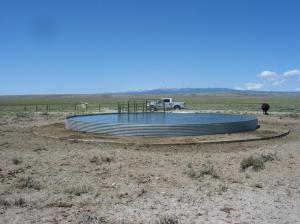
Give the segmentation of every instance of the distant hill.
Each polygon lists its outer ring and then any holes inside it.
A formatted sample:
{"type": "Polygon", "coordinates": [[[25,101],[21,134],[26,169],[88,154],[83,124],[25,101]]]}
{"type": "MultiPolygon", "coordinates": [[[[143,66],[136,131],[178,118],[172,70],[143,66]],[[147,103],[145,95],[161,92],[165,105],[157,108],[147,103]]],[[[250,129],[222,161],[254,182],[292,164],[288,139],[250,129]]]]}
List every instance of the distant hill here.
{"type": "Polygon", "coordinates": [[[157,88],[159,89],[144,90],[130,91],[126,93],[133,94],[176,94],[183,93],[181,94],[188,93],[235,93],[240,91],[236,90],[235,90],[227,88],[157,88]]]}
{"type": "Polygon", "coordinates": [[[290,92],[260,91],[242,90],[238,90],[227,88],[157,88],[159,89],[143,90],[139,90],[126,92],[126,94],[222,94],[222,93],[227,94],[231,94],[252,95],[276,95],[281,94],[279,95],[290,94],[300,94],[296,92],[290,92]]]}

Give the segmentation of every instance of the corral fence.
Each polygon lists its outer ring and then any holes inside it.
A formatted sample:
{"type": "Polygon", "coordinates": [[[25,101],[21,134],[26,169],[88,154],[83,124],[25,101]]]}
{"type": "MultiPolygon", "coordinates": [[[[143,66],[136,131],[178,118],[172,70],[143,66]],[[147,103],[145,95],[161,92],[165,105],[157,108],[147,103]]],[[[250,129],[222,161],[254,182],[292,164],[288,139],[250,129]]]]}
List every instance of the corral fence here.
{"type": "Polygon", "coordinates": [[[166,112],[167,109],[164,103],[162,107],[157,107],[154,109],[155,108],[150,105],[152,104],[157,105],[160,100],[161,99],[131,99],[133,100],[129,100],[126,102],[118,102],[117,105],[117,109],[118,113],[127,112],[127,113],[146,112],[153,112],[162,111],[166,112]]]}

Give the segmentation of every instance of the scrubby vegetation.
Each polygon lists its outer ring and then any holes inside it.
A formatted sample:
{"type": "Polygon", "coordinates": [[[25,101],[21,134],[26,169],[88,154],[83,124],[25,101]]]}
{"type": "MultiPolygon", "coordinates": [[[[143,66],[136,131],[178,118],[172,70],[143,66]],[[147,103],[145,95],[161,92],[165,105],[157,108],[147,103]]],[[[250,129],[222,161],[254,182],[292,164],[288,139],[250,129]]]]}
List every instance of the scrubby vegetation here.
{"type": "Polygon", "coordinates": [[[25,176],[27,177],[21,177],[17,179],[16,180],[14,184],[16,188],[22,189],[26,188],[30,189],[39,190],[41,189],[41,186],[39,182],[33,179],[33,177],[29,176],[25,176]]]}
{"type": "Polygon", "coordinates": [[[64,193],[72,194],[78,196],[83,195],[81,194],[85,194],[91,191],[91,187],[90,187],[86,185],[79,185],[77,186],[72,186],[64,190],[64,193]]]}
{"type": "Polygon", "coordinates": [[[196,169],[194,168],[191,163],[188,163],[187,168],[187,169],[184,173],[188,175],[189,177],[194,178],[198,178],[202,177],[206,175],[208,175],[214,178],[219,178],[219,176],[216,169],[213,164],[209,161],[205,163],[200,167],[202,168],[196,169]]]}
{"type": "Polygon", "coordinates": [[[95,164],[99,165],[103,163],[109,163],[114,161],[115,157],[112,155],[102,155],[98,156],[94,156],[88,160],[92,163],[97,163],[95,164]]]}
{"type": "Polygon", "coordinates": [[[179,221],[177,217],[173,216],[161,216],[157,222],[155,223],[158,224],[179,224],[179,221]]]}
{"type": "Polygon", "coordinates": [[[264,154],[252,155],[248,157],[243,159],[240,164],[240,166],[242,170],[243,171],[250,167],[252,167],[254,171],[259,171],[264,169],[265,167],[265,162],[277,160],[279,160],[277,153],[267,153],[269,154],[264,154]]]}

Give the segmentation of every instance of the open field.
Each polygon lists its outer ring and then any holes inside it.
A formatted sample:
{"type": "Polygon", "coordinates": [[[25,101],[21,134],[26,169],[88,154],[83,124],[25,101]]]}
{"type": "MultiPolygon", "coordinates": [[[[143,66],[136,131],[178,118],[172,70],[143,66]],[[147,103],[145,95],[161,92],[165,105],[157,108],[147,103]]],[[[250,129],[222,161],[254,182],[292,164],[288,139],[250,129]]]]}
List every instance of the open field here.
{"type": "Polygon", "coordinates": [[[282,115],[258,116],[260,123],[292,130],[288,136],[272,140],[237,143],[184,146],[152,146],[148,144],[135,145],[135,141],[128,145],[102,143],[96,144],[89,144],[76,141],[70,142],[63,139],[54,139],[35,135],[34,132],[43,126],[63,122],[66,114],[52,113],[47,115],[32,113],[30,114],[4,114],[0,116],[0,223],[80,223],[84,224],[107,223],[213,223],[279,223],[300,223],[299,209],[300,205],[300,147],[300,119],[282,115]]]}
{"type": "MultiPolygon", "coordinates": [[[[67,95],[15,96],[0,96],[0,112],[6,112],[11,111],[18,112],[27,111],[32,112],[36,110],[36,105],[38,105],[38,111],[47,111],[47,105],[50,105],[49,111],[66,111],[70,112],[74,111],[75,105],[81,102],[88,102],[88,111],[99,111],[99,104],[100,106],[100,110],[109,109],[117,110],[117,102],[125,102],[130,99],[140,99],[168,97],[172,97],[176,100],[186,102],[188,109],[205,110],[214,110],[238,112],[243,111],[259,111],[262,103],[265,102],[269,103],[273,112],[300,113],[300,93],[276,93],[254,94],[236,94],[232,93],[222,94],[214,94],[183,94],[161,95],[151,95],[141,94],[137,95],[121,94],[105,94],[83,95],[67,95]]],[[[78,112],[84,112],[84,110],[77,108],[78,112]]]]}

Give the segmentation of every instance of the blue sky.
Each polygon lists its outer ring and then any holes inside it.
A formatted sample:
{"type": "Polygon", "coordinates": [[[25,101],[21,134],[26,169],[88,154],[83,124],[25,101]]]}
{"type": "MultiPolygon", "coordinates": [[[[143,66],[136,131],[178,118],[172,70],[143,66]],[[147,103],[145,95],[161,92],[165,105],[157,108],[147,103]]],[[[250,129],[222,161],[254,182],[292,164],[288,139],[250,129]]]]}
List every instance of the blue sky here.
{"type": "Polygon", "coordinates": [[[150,89],[164,87],[223,87],[241,89],[291,91],[300,90],[300,0],[197,0],[193,1],[159,0],[119,0],[95,0],[83,1],[69,0],[27,1],[0,0],[0,94],[79,93],[93,93],[123,91],[135,89],[150,89]]]}

